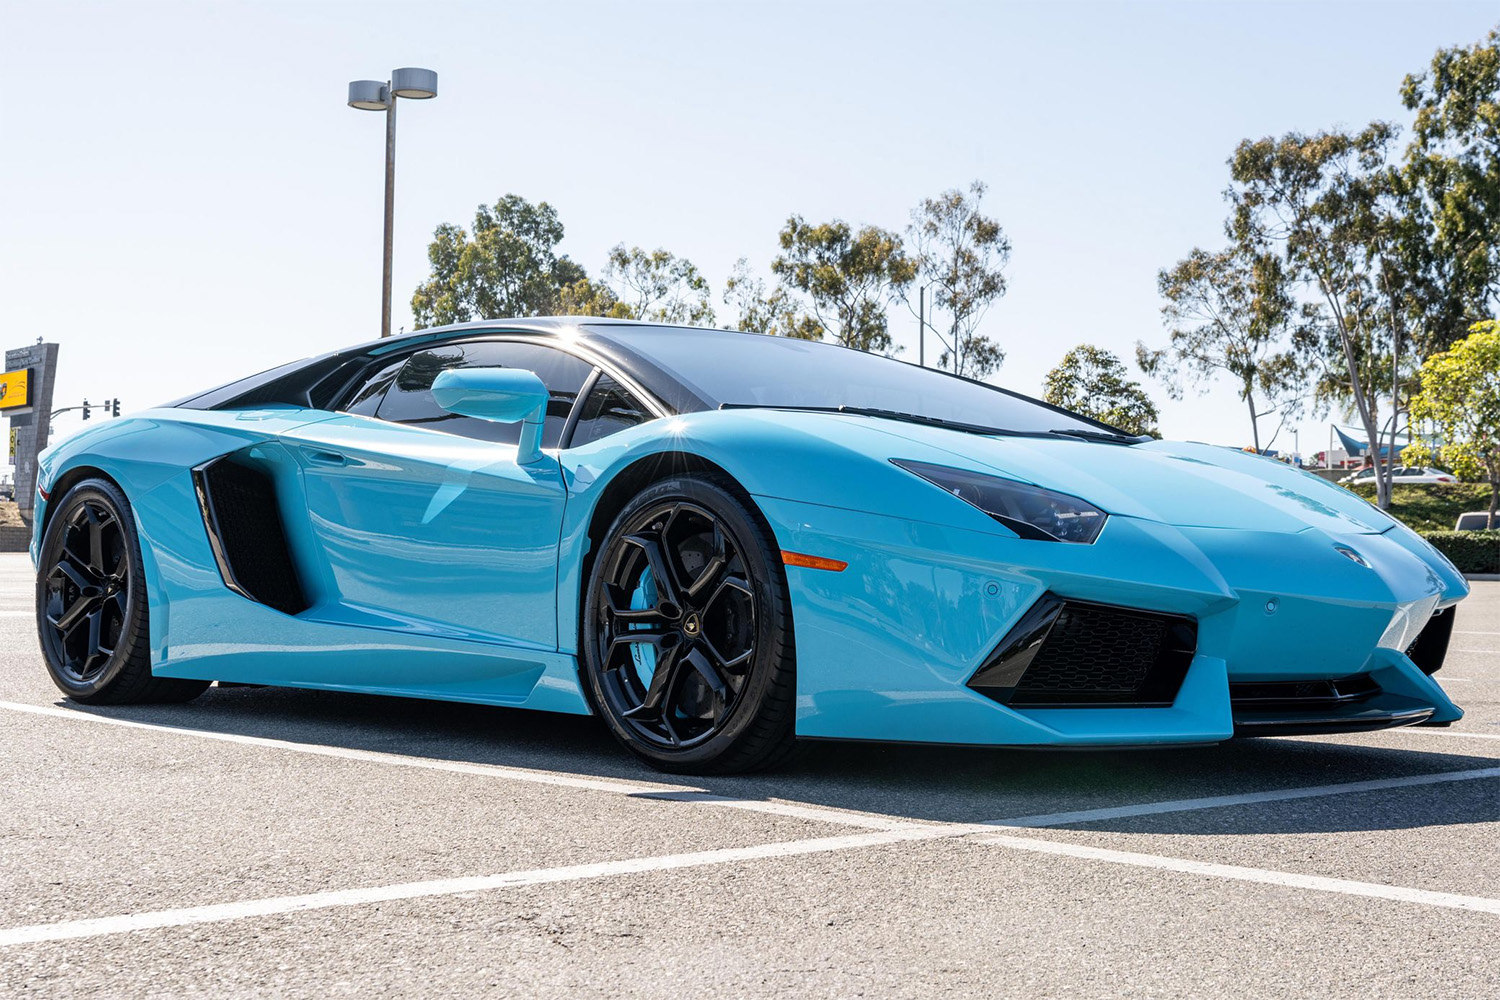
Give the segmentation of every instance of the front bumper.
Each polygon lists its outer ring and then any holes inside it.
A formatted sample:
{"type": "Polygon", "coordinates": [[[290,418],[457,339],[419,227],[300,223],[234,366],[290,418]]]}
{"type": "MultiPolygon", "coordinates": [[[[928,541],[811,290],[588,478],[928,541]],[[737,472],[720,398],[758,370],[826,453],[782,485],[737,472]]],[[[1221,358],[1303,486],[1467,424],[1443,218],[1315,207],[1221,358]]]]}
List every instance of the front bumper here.
{"type": "MultiPolygon", "coordinates": [[[[1444,561],[1392,533],[1334,537],[1314,528],[1293,534],[1170,526],[1116,515],[1093,546],[1045,542],[757,496],[783,548],[847,561],[843,573],[788,566],[798,657],[797,732],[812,737],[997,745],[1146,745],[1217,742],[1238,732],[1230,685],[1369,676],[1380,694],[1325,720],[1325,731],[1456,720],[1463,713],[1403,651],[1418,629],[1392,629],[1403,613],[1413,621],[1464,597],[1466,586],[1444,561]],[[1169,706],[1036,707],[1003,704],[967,686],[1008,632],[1046,595],[1187,617],[1198,623],[1196,649],[1169,706]]],[[[1265,732],[1241,706],[1239,733],[1265,732]]]]}

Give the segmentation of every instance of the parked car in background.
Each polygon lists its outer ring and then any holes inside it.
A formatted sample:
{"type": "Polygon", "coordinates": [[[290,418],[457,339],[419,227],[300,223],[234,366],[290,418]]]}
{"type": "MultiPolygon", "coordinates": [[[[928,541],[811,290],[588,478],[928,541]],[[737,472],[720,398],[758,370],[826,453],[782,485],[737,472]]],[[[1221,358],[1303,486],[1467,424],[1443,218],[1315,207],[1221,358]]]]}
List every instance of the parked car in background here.
{"type": "MultiPolygon", "coordinates": [[[[1489,513],[1485,511],[1477,511],[1475,512],[1466,512],[1459,515],[1455,524],[1454,530],[1459,531],[1476,530],[1485,530],[1489,528],[1489,513]]],[[[1500,522],[1495,526],[1500,529],[1500,522]]]]}
{"type": "MultiPolygon", "coordinates": [[[[1450,473],[1442,470],[1425,467],[1404,467],[1395,468],[1392,474],[1394,483],[1448,483],[1457,482],[1457,478],[1450,473]]],[[[1375,469],[1367,468],[1338,480],[1341,485],[1370,484],[1375,483],[1375,469]]]]}

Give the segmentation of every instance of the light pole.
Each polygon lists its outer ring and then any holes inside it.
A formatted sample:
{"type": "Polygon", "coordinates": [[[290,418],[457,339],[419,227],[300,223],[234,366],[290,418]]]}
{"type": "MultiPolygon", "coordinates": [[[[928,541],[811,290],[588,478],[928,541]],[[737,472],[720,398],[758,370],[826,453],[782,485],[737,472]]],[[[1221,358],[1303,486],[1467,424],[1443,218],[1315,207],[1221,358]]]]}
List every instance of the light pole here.
{"type": "MultiPolygon", "coordinates": [[[[925,297],[925,290],[938,282],[929,282],[919,286],[919,307],[918,311],[919,327],[919,365],[925,368],[925,335],[928,328],[931,324],[926,320],[925,297]]],[[[933,332],[943,346],[949,348],[948,343],[934,326],[933,332]]],[[[956,366],[957,362],[957,353],[955,348],[950,347],[953,352],[956,366]]]]}
{"type": "Polygon", "coordinates": [[[410,67],[393,70],[387,83],[368,80],[352,81],[348,88],[348,105],[355,109],[386,112],[386,126],[384,214],[384,242],[382,279],[381,338],[390,336],[391,311],[396,110],[397,98],[428,99],[437,96],[437,74],[431,70],[410,67]]]}

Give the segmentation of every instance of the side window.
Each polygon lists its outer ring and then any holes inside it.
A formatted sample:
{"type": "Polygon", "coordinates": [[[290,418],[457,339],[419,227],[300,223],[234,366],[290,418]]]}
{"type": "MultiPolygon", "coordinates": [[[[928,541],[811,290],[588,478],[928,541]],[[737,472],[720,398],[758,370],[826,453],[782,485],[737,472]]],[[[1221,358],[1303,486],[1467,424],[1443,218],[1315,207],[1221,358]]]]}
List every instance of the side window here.
{"type": "Polygon", "coordinates": [[[393,363],[383,366],[351,395],[347,404],[342,408],[343,412],[374,417],[386,391],[398,372],[405,363],[405,358],[393,363]]]}
{"type": "Polygon", "coordinates": [[[654,418],[634,397],[609,375],[601,373],[584,403],[568,447],[578,447],[654,418]]]}
{"type": "Polygon", "coordinates": [[[437,406],[430,389],[440,371],[457,368],[484,367],[522,368],[535,372],[551,393],[543,430],[542,447],[555,447],[573,405],[593,365],[547,346],[514,342],[484,341],[440,346],[411,355],[394,376],[375,413],[379,419],[421,426],[476,439],[501,443],[516,443],[519,438],[520,423],[499,423],[450,413],[437,406]]]}

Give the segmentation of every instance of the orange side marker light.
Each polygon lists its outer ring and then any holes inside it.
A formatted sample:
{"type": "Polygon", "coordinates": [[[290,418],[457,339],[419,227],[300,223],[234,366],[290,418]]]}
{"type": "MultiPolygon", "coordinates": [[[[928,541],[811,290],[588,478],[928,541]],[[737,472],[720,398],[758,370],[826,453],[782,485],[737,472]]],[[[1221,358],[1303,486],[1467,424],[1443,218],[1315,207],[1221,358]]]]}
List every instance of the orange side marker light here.
{"type": "Polygon", "coordinates": [[[784,564],[791,566],[795,566],[839,572],[847,568],[848,562],[829,558],[782,550],[781,554],[784,564]]]}

